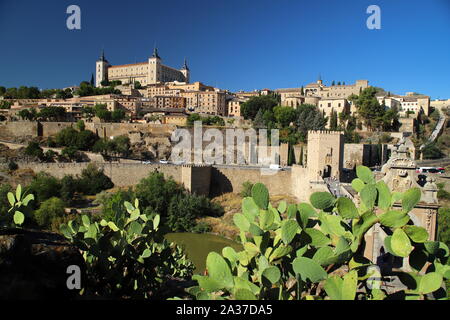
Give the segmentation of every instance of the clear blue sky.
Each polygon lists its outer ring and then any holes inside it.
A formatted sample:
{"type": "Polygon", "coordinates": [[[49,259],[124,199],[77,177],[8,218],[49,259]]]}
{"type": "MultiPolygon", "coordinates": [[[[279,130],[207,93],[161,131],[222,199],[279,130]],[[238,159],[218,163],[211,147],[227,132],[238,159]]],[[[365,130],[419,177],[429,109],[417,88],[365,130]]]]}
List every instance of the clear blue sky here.
{"type": "Polygon", "coordinates": [[[371,84],[399,94],[412,91],[428,94],[435,98],[450,98],[450,0],[314,0],[179,0],[137,0],[133,1],[79,0],[0,0],[0,84],[7,87],[24,85],[45,88],[66,87],[89,79],[103,46],[111,64],[123,64],[144,61],[150,56],[156,43],[164,64],[180,68],[184,58],[188,59],[193,81],[199,81],[229,90],[295,87],[317,80],[319,73],[328,85],[332,80],[352,83],[357,79],[368,79],[371,84]],[[72,4],[80,5],[82,14],[82,28],[79,32],[66,29],[66,8],[72,4]],[[366,8],[372,4],[380,5],[382,15],[382,30],[368,30],[366,26],[366,8]]]}

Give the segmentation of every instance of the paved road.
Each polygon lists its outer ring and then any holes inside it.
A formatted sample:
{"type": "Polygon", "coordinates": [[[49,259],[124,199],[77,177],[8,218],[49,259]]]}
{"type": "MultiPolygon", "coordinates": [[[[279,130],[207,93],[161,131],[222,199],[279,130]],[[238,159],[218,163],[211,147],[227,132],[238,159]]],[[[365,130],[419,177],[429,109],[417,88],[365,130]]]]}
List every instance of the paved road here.
{"type": "Polygon", "coordinates": [[[340,182],[337,180],[336,180],[329,178],[325,178],[324,181],[325,181],[330,192],[332,194],[336,197],[340,197],[344,196],[341,194],[340,186],[340,182]]]}
{"type": "Polygon", "coordinates": [[[438,110],[436,108],[436,110],[439,114],[439,119],[434,130],[433,131],[428,140],[426,143],[420,146],[420,150],[422,150],[425,146],[427,144],[435,141],[442,130],[445,123],[446,118],[444,114],[438,110]]]}

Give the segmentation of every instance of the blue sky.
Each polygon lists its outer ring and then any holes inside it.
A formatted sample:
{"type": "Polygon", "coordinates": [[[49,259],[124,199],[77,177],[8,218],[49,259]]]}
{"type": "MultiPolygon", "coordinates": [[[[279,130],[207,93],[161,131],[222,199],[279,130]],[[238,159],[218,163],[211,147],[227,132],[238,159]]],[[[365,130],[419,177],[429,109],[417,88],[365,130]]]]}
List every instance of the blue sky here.
{"type": "Polygon", "coordinates": [[[326,84],[330,84],[332,80],[352,83],[357,79],[368,79],[371,84],[401,94],[410,91],[425,93],[435,98],[450,98],[450,0],[341,0],[195,0],[189,1],[137,0],[133,1],[79,0],[0,0],[0,84],[7,87],[24,85],[45,88],[65,87],[90,79],[97,58],[104,46],[107,59],[114,65],[145,61],[151,54],[155,43],[165,64],[180,68],[186,56],[191,70],[192,80],[230,90],[297,87],[317,80],[319,73],[326,84]],[[80,5],[82,29],[77,32],[66,29],[66,8],[72,4],[80,5]],[[366,8],[373,3],[381,7],[381,30],[368,30],[366,8]]]}

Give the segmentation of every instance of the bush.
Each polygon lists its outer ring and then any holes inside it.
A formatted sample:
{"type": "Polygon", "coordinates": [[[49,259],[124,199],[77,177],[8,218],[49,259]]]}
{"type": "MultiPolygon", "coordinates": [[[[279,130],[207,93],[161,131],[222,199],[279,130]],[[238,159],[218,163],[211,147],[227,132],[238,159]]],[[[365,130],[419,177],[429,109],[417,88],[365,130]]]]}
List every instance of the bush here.
{"type": "Polygon", "coordinates": [[[171,178],[166,180],[163,174],[154,172],[149,175],[149,177],[142,179],[136,187],[136,195],[140,202],[142,207],[146,213],[156,213],[160,214],[163,224],[175,232],[205,230],[205,228],[201,226],[196,229],[196,219],[206,216],[219,216],[223,215],[223,208],[219,205],[209,200],[207,197],[194,195],[190,194],[185,190],[171,178]]]}
{"type": "Polygon", "coordinates": [[[424,159],[438,159],[443,157],[444,155],[440,148],[435,144],[437,143],[429,143],[425,145],[422,151],[424,159]]]}
{"type": "Polygon", "coordinates": [[[450,208],[440,208],[438,212],[438,239],[443,242],[448,246],[450,246],[450,208]]]}
{"type": "Polygon", "coordinates": [[[379,141],[379,143],[390,143],[393,139],[390,134],[384,133],[380,136],[379,141]]]}
{"type": "Polygon", "coordinates": [[[71,175],[66,175],[61,179],[60,183],[61,187],[60,191],[60,195],[61,197],[66,203],[71,204],[75,195],[75,193],[79,191],[80,189],[80,181],[71,175]]]}
{"type": "Polygon", "coordinates": [[[104,174],[103,169],[99,169],[95,164],[90,163],[86,168],[82,170],[81,176],[79,182],[79,188],[82,193],[89,195],[95,195],[101,191],[109,189],[115,186],[114,185],[109,177],[104,174]]]}
{"type": "Polygon", "coordinates": [[[71,161],[77,161],[81,159],[81,155],[76,146],[67,146],[69,147],[64,147],[61,152],[61,155],[67,159],[71,161]]]}
{"type": "Polygon", "coordinates": [[[242,198],[249,197],[251,196],[251,190],[253,186],[253,184],[249,181],[245,181],[242,185],[242,192],[241,190],[240,194],[242,198]]]}
{"type": "Polygon", "coordinates": [[[50,229],[53,221],[57,218],[62,218],[65,214],[65,206],[64,201],[56,197],[53,197],[43,202],[42,202],[38,210],[36,210],[34,214],[34,218],[40,227],[46,229],[50,229]]]}
{"type": "Polygon", "coordinates": [[[124,205],[126,201],[130,202],[135,199],[135,195],[131,188],[127,190],[120,190],[114,193],[102,192],[97,195],[95,202],[101,205],[102,211],[102,217],[106,220],[113,220],[119,217],[116,215],[122,215],[126,213],[126,209],[124,205]]]}
{"type": "Polygon", "coordinates": [[[15,162],[11,160],[8,163],[8,170],[10,171],[14,171],[18,169],[18,164],[15,162]]]}
{"type": "Polygon", "coordinates": [[[192,232],[205,230],[205,226],[197,226],[196,219],[205,216],[219,216],[223,214],[223,209],[215,203],[211,202],[207,197],[187,194],[181,195],[181,194],[171,198],[169,205],[167,219],[167,226],[174,232],[192,232]]]}
{"type": "Polygon", "coordinates": [[[29,156],[37,158],[40,160],[44,158],[43,150],[40,146],[38,142],[34,141],[30,141],[25,149],[25,154],[29,156]]]}
{"type": "Polygon", "coordinates": [[[141,214],[138,201],[135,201],[134,206],[128,202],[124,203],[127,212],[116,219],[108,220],[102,219],[100,223],[94,222],[87,216],[83,215],[80,222],[70,222],[61,226],[61,232],[82,251],[87,267],[87,279],[83,283],[83,294],[113,299],[118,298],[151,298],[156,299],[167,298],[162,291],[166,288],[166,282],[173,277],[180,278],[190,278],[195,267],[186,257],[181,249],[168,243],[164,238],[164,234],[159,227],[160,221],[160,215],[153,216],[141,214]]]}
{"type": "Polygon", "coordinates": [[[60,181],[56,178],[44,172],[39,172],[34,178],[31,182],[29,186],[29,192],[36,196],[36,203],[41,203],[50,198],[55,197],[60,197],[61,186],[60,181]]]}

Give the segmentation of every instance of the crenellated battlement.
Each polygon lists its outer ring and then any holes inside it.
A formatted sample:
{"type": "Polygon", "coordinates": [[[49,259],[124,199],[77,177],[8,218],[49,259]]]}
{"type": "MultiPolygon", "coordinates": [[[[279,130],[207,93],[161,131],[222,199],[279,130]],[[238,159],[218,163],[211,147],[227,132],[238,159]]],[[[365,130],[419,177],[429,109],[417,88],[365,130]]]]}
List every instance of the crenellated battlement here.
{"type": "Polygon", "coordinates": [[[342,135],[345,133],[341,131],[323,130],[309,130],[308,133],[308,135],[330,135],[337,136],[342,135]]]}

